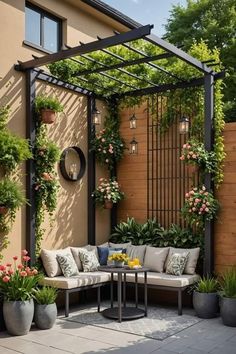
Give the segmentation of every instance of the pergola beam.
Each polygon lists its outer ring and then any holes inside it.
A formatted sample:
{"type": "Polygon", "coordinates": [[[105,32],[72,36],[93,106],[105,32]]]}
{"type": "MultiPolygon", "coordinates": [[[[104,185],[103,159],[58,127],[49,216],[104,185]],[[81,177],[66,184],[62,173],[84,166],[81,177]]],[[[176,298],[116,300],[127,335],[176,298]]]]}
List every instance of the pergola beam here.
{"type": "Polygon", "coordinates": [[[170,53],[164,53],[162,54],[161,54],[153,56],[149,56],[133,60],[129,60],[124,62],[108,66],[104,64],[104,66],[102,66],[96,69],[89,69],[81,71],[79,71],[75,74],[80,75],[92,74],[96,73],[108,71],[131,66],[135,65],[144,64],[150,62],[168,58],[174,56],[170,53]]]}
{"type": "Polygon", "coordinates": [[[140,27],[136,29],[123,33],[118,36],[112,36],[105,38],[100,41],[95,41],[87,43],[81,46],[81,45],[65,50],[61,50],[58,52],[46,55],[40,58],[27,61],[23,62],[18,65],[18,70],[24,71],[28,69],[31,69],[49,64],[72,57],[78,55],[85,54],[113,46],[115,46],[127,42],[142,38],[150,34],[153,27],[153,25],[145,25],[147,26],[140,27]]]}
{"type": "Polygon", "coordinates": [[[158,46],[168,52],[173,54],[180,59],[193,66],[206,74],[213,74],[214,76],[214,71],[206,65],[200,61],[185,52],[179,48],[164,40],[155,35],[151,34],[145,37],[145,39],[151,43],[158,46]]]}

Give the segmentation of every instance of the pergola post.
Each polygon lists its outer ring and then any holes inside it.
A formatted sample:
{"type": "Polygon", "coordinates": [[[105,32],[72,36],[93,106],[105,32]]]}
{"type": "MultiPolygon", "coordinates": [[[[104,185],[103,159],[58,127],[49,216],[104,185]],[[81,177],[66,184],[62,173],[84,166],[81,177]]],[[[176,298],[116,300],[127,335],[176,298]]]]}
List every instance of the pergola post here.
{"type": "MultiPolygon", "coordinates": [[[[204,137],[205,150],[210,151],[213,149],[214,139],[214,76],[210,74],[206,74],[204,78],[205,100],[204,99],[205,109],[204,137]]],[[[214,221],[205,221],[205,244],[204,267],[204,275],[211,275],[214,270],[214,221]]],[[[212,175],[210,173],[206,173],[205,178],[205,185],[208,191],[214,191],[214,184],[212,179],[212,175]]]]}
{"type": "MultiPolygon", "coordinates": [[[[35,216],[36,212],[35,199],[35,191],[34,187],[35,173],[35,164],[33,159],[29,159],[26,163],[26,167],[27,171],[26,176],[26,196],[29,202],[26,206],[26,247],[29,253],[31,265],[35,264],[36,259],[35,258],[36,239],[35,232],[35,216]]],[[[36,73],[31,69],[26,71],[26,133],[30,143],[31,147],[34,147],[36,135],[36,121],[34,115],[34,102],[36,91],[36,73]]]]}
{"type": "Polygon", "coordinates": [[[91,150],[91,141],[95,136],[95,128],[92,119],[92,114],[93,108],[95,104],[95,96],[91,96],[87,98],[87,113],[88,141],[87,170],[87,181],[88,185],[87,189],[88,195],[87,199],[88,201],[87,207],[88,215],[87,219],[88,237],[88,243],[95,246],[96,240],[96,215],[94,199],[93,200],[92,194],[95,189],[96,170],[95,166],[95,152],[91,150]]]}

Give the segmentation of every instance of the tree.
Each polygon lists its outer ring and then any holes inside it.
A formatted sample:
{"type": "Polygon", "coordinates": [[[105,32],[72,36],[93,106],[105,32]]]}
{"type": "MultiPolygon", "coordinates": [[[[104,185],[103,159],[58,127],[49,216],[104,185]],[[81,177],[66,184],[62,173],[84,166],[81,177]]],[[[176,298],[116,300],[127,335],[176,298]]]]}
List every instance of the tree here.
{"type": "Polygon", "coordinates": [[[187,0],[187,4],[186,8],[179,5],[173,7],[166,26],[166,34],[165,38],[175,45],[183,45],[187,51],[195,40],[198,42],[202,39],[207,42],[209,49],[218,48],[220,51],[220,58],[223,65],[227,72],[227,76],[225,80],[224,97],[224,108],[226,121],[236,121],[236,34],[236,0],[187,0]]]}

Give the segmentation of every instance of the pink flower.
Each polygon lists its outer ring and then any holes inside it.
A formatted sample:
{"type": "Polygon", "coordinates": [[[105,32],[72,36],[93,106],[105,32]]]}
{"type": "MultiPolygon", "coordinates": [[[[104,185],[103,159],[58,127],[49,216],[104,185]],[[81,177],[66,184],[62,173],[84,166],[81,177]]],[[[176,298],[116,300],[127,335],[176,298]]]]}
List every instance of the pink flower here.
{"type": "Polygon", "coordinates": [[[19,258],[16,256],[14,256],[13,259],[15,261],[19,258]]]}
{"type": "Polygon", "coordinates": [[[0,265],[0,271],[5,271],[6,270],[6,266],[2,265],[0,265]]]}
{"type": "Polygon", "coordinates": [[[24,256],[22,257],[23,261],[28,262],[30,259],[30,257],[28,256],[24,256]]]}
{"type": "Polygon", "coordinates": [[[205,203],[207,204],[205,205],[210,206],[210,203],[208,202],[205,203]]]}
{"type": "Polygon", "coordinates": [[[187,144],[185,144],[184,143],[183,148],[186,148],[187,146],[187,144]]]}
{"type": "Polygon", "coordinates": [[[180,160],[182,160],[182,161],[186,158],[183,156],[184,155],[180,156],[180,160]]]}
{"type": "Polygon", "coordinates": [[[188,148],[186,149],[188,149],[192,148],[191,147],[190,143],[189,145],[188,143],[186,147],[188,148]]]}
{"type": "Polygon", "coordinates": [[[192,211],[196,211],[196,208],[194,207],[193,206],[192,211]]]}
{"type": "Polygon", "coordinates": [[[4,283],[6,283],[10,281],[10,277],[6,275],[6,277],[5,275],[2,279],[4,283]]]}
{"type": "Polygon", "coordinates": [[[24,267],[22,264],[20,264],[16,267],[20,270],[24,267]]]}
{"type": "Polygon", "coordinates": [[[200,212],[204,211],[203,210],[203,208],[200,208],[200,212]]]}
{"type": "Polygon", "coordinates": [[[205,191],[206,189],[206,187],[204,186],[202,186],[202,190],[205,191]]]}
{"type": "Polygon", "coordinates": [[[189,193],[189,194],[194,195],[194,190],[191,190],[189,193]]]}
{"type": "Polygon", "coordinates": [[[200,199],[196,198],[195,200],[195,204],[196,203],[200,202],[200,199]]]}
{"type": "Polygon", "coordinates": [[[9,275],[11,275],[15,272],[11,269],[9,269],[8,272],[9,275]]]}
{"type": "Polygon", "coordinates": [[[206,208],[206,204],[202,204],[202,208],[205,209],[206,208]]]}
{"type": "Polygon", "coordinates": [[[20,274],[22,277],[26,277],[27,276],[27,272],[25,271],[21,271],[20,274]]]}
{"type": "Polygon", "coordinates": [[[109,163],[109,159],[106,159],[105,162],[108,163],[109,163]]]}
{"type": "Polygon", "coordinates": [[[197,157],[196,153],[195,155],[194,153],[192,156],[193,159],[196,159],[197,157]]]}
{"type": "Polygon", "coordinates": [[[191,151],[190,150],[189,155],[193,155],[193,152],[191,151]]]}
{"type": "Polygon", "coordinates": [[[11,263],[7,263],[6,265],[7,267],[11,267],[13,265],[11,263]]]}
{"type": "Polygon", "coordinates": [[[33,275],[37,275],[38,274],[38,270],[37,269],[33,269],[32,272],[33,275]]]}
{"type": "Polygon", "coordinates": [[[208,212],[209,212],[209,208],[205,208],[205,211],[208,212]]]}
{"type": "Polygon", "coordinates": [[[103,142],[105,142],[105,139],[103,138],[100,140],[103,142]]]}
{"type": "Polygon", "coordinates": [[[188,154],[187,157],[189,160],[191,156],[188,154]]]}
{"type": "Polygon", "coordinates": [[[22,251],[22,256],[26,256],[28,253],[29,252],[25,249],[23,250],[22,251]]]}
{"type": "Polygon", "coordinates": [[[189,197],[189,193],[186,193],[185,196],[187,199],[189,197]]]}

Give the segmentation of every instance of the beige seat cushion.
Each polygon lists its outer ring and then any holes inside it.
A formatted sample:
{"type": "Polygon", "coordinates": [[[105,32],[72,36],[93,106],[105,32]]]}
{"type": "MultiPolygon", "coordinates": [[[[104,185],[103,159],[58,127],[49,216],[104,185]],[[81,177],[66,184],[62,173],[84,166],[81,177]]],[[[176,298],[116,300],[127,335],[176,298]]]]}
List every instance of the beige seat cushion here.
{"type": "Polygon", "coordinates": [[[69,289],[86,286],[102,283],[108,282],[110,279],[110,275],[109,273],[101,272],[97,271],[99,272],[83,273],[79,273],[79,275],[70,277],[58,276],[53,278],[47,277],[44,278],[41,282],[42,285],[46,285],[54,287],[61,289],[69,289]]]}
{"type": "Polygon", "coordinates": [[[62,272],[59,264],[56,258],[57,255],[61,255],[64,256],[68,254],[71,254],[71,251],[69,247],[68,247],[64,249],[52,250],[41,249],[41,254],[40,254],[43,264],[45,270],[48,277],[54,277],[62,274],[62,272]]]}
{"type": "Polygon", "coordinates": [[[170,247],[168,256],[167,257],[165,264],[165,270],[170,259],[173,254],[181,254],[189,253],[188,257],[187,262],[184,269],[184,274],[188,274],[192,275],[195,274],[195,271],[198,259],[199,258],[200,248],[187,249],[177,248],[170,247]]]}
{"type": "Polygon", "coordinates": [[[169,247],[165,247],[163,248],[147,246],[144,260],[144,266],[148,268],[152,271],[158,272],[162,273],[164,270],[164,265],[169,251],[169,247]]]}
{"type": "Polygon", "coordinates": [[[138,258],[140,262],[141,265],[143,265],[144,261],[145,253],[146,249],[146,245],[142,245],[138,246],[131,245],[127,247],[127,254],[131,259],[138,258]]]}
{"type": "MultiPolygon", "coordinates": [[[[196,274],[192,275],[190,275],[184,274],[180,276],[176,276],[164,273],[152,272],[147,272],[147,285],[152,285],[174,287],[178,288],[179,287],[185,287],[195,283],[196,282],[200,279],[200,276],[196,274]]],[[[126,281],[129,282],[134,282],[135,280],[135,275],[134,273],[126,274],[126,281]]],[[[138,277],[138,282],[140,283],[144,283],[144,274],[139,272],[138,277]]],[[[117,274],[114,274],[114,280],[117,280],[117,274]]]]}

